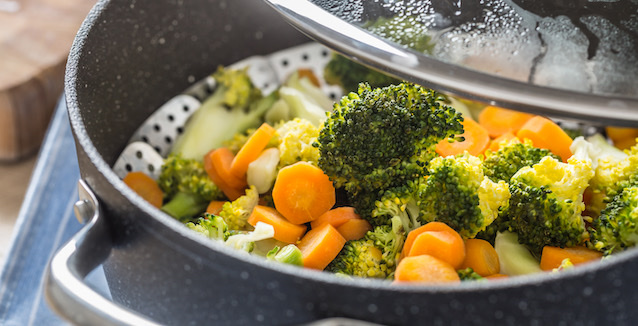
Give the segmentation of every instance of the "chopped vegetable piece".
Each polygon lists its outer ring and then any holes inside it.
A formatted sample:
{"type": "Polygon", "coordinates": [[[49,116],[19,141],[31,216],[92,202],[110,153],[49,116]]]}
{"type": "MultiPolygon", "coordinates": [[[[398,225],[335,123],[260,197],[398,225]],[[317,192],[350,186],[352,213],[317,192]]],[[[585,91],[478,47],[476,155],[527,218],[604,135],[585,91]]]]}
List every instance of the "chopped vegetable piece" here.
{"type": "Polygon", "coordinates": [[[464,242],[460,235],[455,231],[426,231],[416,237],[408,254],[409,257],[423,255],[430,255],[446,262],[456,269],[459,269],[464,261],[466,255],[464,242]]]}
{"type": "Polygon", "coordinates": [[[566,248],[555,247],[549,246],[545,246],[542,252],[540,264],[541,270],[550,271],[554,269],[559,268],[565,259],[569,259],[571,263],[575,265],[601,259],[604,253],[581,246],[570,247],[566,248]]]}
{"type": "Polygon", "coordinates": [[[315,229],[310,230],[301,240],[298,245],[298,246],[302,253],[303,266],[309,268],[323,270],[339,253],[342,249],[346,241],[344,237],[330,224],[323,224],[323,225],[315,229]]]}
{"type": "Polygon", "coordinates": [[[305,234],[307,227],[304,225],[296,225],[286,220],[281,214],[271,207],[257,205],[253,210],[248,220],[248,223],[254,226],[259,222],[262,222],[273,226],[275,231],[274,238],[280,241],[288,243],[296,243],[305,234]]]}
{"type": "Polygon", "coordinates": [[[276,130],[266,123],[263,123],[249,138],[234,157],[230,165],[230,171],[236,178],[241,180],[245,177],[249,164],[258,158],[262,152],[266,147],[276,131],[276,130]]]}
{"type": "Polygon", "coordinates": [[[302,79],[307,78],[315,87],[319,87],[321,86],[318,78],[312,69],[302,68],[297,70],[298,75],[299,79],[302,79]]]}
{"type": "Polygon", "coordinates": [[[156,181],[149,176],[142,172],[136,171],[134,172],[129,172],[123,179],[124,183],[128,186],[135,192],[152,205],[158,208],[162,207],[163,197],[164,195],[162,191],[156,181]]]}
{"type": "Polygon", "coordinates": [[[527,113],[515,111],[493,106],[487,106],[480,112],[478,119],[479,124],[485,128],[490,136],[490,137],[495,138],[507,133],[515,133],[530,119],[535,116],[534,115],[527,113]]]}
{"type": "Polygon", "coordinates": [[[233,156],[231,151],[224,147],[218,149],[210,151],[209,153],[204,156],[204,167],[209,177],[222,191],[227,198],[231,200],[234,200],[240,197],[243,193],[243,187],[237,187],[231,186],[228,182],[229,178],[235,179],[235,185],[238,182],[228,169],[233,156]],[[222,172],[218,171],[218,168],[221,168],[222,172]],[[219,162],[216,165],[213,161],[219,162]]]}
{"type": "Polygon", "coordinates": [[[333,207],[336,201],[335,189],[332,183],[328,177],[321,169],[307,162],[299,162],[282,168],[279,172],[272,191],[273,200],[276,208],[286,219],[295,224],[301,224],[315,220],[324,213],[333,207]]]}
{"type": "Polygon", "coordinates": [[[223,201],[214,200],[210,202],[206,209],[206,213],[208,213],[214,215],[219,215],[220,211],[221,212],[223,205],[227,202],[223,201]]]}
{"type": "Polygon", "coordinates": [[[342,236],[348,241],[353,240],[357,240],[363,238],[367,232],[372,230],[372,226],[367,220],[359,218],[349,220],[337,227],[337,229],[342,236]]]}
{"type": "Polygon", "coordinates": [[[268,148],[262,152],[258,158],[249,164],[246,175],[247,183],[255,186],[260,194],[263,194],[269,191],[272,187],[276,178],[278,169],[278,165],[280,161],[280,151],[276,148],[268,148]]]}
{"type": "Polygon", "coordinates": [[[448,140],[441,140],[436,146],[436,152],[441,156],[447,156],[461,154],[465,152],[475,156],[481,154],[486,149],[489,144],[490,140],[487,130],[472,119],[466,118],[463,122],[464,133],[457,136],[465,138],[463,141],[455,141],[451,142],[448,140]]]}
{"type": "Polygon", "coordinates": [[[348,221],[352,219],[360,219],[360,216],[355,212],[354,207],[344,206],[329,210],[311,222],[311,227],[314,228],[319,227],[321,224],[328,223],[332,225],[336,228],[348,221]]]}
{"type": "Polygon", "coordinates": [[[395,281],[400,282],[438,283],[460,282],[459,276],[456,270],[448,263],[432,256],[428,255],[421,255],[419,256],[407,257],[400,261],[395,272],[395,281]]]}
{"type": "Polygon", "coordinates": [[[432,231],[438,231],[457,232],[445,223],[433,221],[435,222],[430,222],[420,227],[409,232],[408,234],[402,250],[401,257],[406,257],[409,253],[416,238],[421,234],[425,232],[432,231]]]}
{"type": "Polygon", "coordinates": [[[528,274],[541,272],[542,270],[538,261],[534,258],[529,250],[523,245],[518,242],[518,236],[514,233],[506,231],[496,235],[494,247],[499,257],[500,268],[500,272],[507,275],[512,276],[528,274]]]}
{"type": "Polygon", "coordinates": [[[516,134],[518,138],[522,140],[526,139],[530,139],[535,147],[548,149],[561,158],[565,163],[572,154],[570,147],[572,143],[572,138],[558,125],[549,119],[539,116],[535,116],[527,121],[516,134]]]}
{"type": "Polygon", "coordinates": [[[478,274],[484,277],[500,273],[500,266],[498,254],[492,245],[487,241],[480,239],[466,239],[465,244],[466,256],[461,268],[471,268],[478,274]]]}
{"type": "Polygon", "coordinates": [[[285,263],[297,266],[301,266],[303,265],[301,252],[297,246],[293,244],[289,244],[280,249],[278,246],[277,246],[267,253],[267,258],[278,262],[285,263]]]}

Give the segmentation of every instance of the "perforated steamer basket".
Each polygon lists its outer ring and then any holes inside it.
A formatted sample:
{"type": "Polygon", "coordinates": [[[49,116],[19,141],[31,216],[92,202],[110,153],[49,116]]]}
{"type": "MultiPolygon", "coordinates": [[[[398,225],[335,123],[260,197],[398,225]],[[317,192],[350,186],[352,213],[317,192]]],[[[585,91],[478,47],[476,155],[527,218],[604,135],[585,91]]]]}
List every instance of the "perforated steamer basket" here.
{"type": "Polygon", "coordinates": [[[79,31],[68,61],[66,91],[69,116],[77,147],[81,175],[80,200],[75,207],[77,216],[88,224],[51,259],[45,291],[51,305],[60,315],[74,323],[95,325],[118,324],[142,325],[155,323],[181,325],[211,324],[270,325],[296,325],[336,317],[387,324],[420,324],[428,320],[433,324],[554,324],[558,322],[589,324],[633,324],[638,318],[638,313],[631,305],[638,300],[636,251],[629,251],[610,258],[603,264],[594,264],[556,274],[534,275],[491,283],[481,282],[449,286],[405,286],[377,280],[339,278],[331,274],[279,264],[231,250],[216,242],[204,239],[140,198],[121,181],[120,174],[128,170],[148,169],[153,155],[165,154],[186,116],[158,117],[155,123],[143,123],[164,106],[191,110],[199,105],[214,84],[206,77],[220,65],[229,65],[251,57],[268,61],[273,71],[285,74],[283,61],[275,60],[273,54],[308,43],[309,39],[292,28],[264,3],[246,0],[224,1],[181,1],[163,0],[144,2],[114,0],[98,2],[79,31]],[[93,291],[83,281],[83,277],[101,263],[104,268],[112,301],[93,291]],[[144,150],[132,150],[129,161],[116,162],[127,146],[144,138],[144,150]],[[151,129],[137,132],[143,124],[151,129]],[[198,80],[205,81],[189,89],[198,80]]]}

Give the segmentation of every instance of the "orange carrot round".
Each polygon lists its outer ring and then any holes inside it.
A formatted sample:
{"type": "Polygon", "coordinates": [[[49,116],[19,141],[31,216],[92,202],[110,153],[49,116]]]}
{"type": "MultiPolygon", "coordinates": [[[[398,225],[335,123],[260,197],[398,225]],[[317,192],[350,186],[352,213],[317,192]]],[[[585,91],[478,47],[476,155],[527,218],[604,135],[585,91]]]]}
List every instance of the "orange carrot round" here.
{"type": "Polygon", "coordinates": [[[311,227],[314,228],[319,226],[324,223],[328,223],[332,225],[337,228],[341,225],[348,221],[352,219],[360,219],[360,216],[356,213],[354,207],[344,206],[329,210],[321,215],[316,219],[311,222],[311,227]]]}
{"type": "Polygon", "coordinates": [[[408,256],[416,237],[425,232],[430,231],[444,231],[457,232],[446,224],[441,222],[433,221],[435,222],[430,222],[420,227],[409,232],[403,247],[401,255],[401,258],[408,256]]]}
{"type": "Polygon", "coordinates": [[[309,80],[314,86],[319,87],[321,86],[318,78],[314,72],[310,69],[305,68],[301,68],[297,70],[299,78],[299,79],[308,78],[309,80]]]}
{"type": "MultiPolygon", "coordinates": [[[[243,195],[243,188],[237,188],[232,186],[228,184],[228,180],[223,177],[218,171],[218,167],[219,163],[215,164],[213,158],[220,153],[215,154],[219,149],[208,152],[204,157],[204,168],[208,175],[211,179],[220,189],[228,199],[233,200],[238,198],[243,195]]],[[[224,176],[228,177],[227,169],[228,165],[222,164],[219,168],[227,172],[222,173],[224,176]]],[[[227,162],[228,159],[217,161],[218,162],[227,162]]],[[[228,155],[224,154],[226,156],[228,155]]]]}
{"type": "Polygon", "coordinates": [[[464,141],[458,141],[450,142],[447,140],[443,140],[438,143],[435,148],[436,153],[442,156],[458,155],[467,151],[470,154],[475,156],[480,154],[489,146],[490,138],[486,129],[470,118],[465,118],[463,122],[464,132],[461,136],[464,137],[464,141]]]}
{"type": "Polygon", "coordinates": [[[249,164],[257,159],[266,147],[276,131],[273,127],[266,123],[263,123],[247,140],[234,157],[230,165],[230,171],[237,179],[245,179],[249,164]]]}
{"type": "Polygon", "coordinates": [[[337,229],[342,236],[348,241],[353,240],[357,240],[363,238],[367,232],[372,230],[372,226],[367,220],[359,218],[349,220],[337,227],[337,229]]]}
{"type": "Polygon", "coordinates": [[[319,227],[308,231],[298,244],[298,246],[302,253],[302,261],[304,267],[322,270],[337,256],[342,249],[346,241],[344,237],[330,224],[324,224],[319,227]]]}
{"type": "Polygon", "coordinates": [[[607,136],[614,142],[612,143],[623,150],[629,147],[625,147],[621,148],[618,144],[629,144],[633,145],[638,137],[638,128],[616,127],[607,127],[605,128],[607,136]]]}
{"type": "Polygon", "coordinates": [[[499,279],[508,278],[509,276],[505,274],[496,273],[498,274],[494,274],[484,277],[487,279],[491,280],[495,280],[499,279]]]}
{"type": "Polygon", "coordinates": [[[535,116],[527,121],[516,134],[519,140],[530,139],[534,147],[548,149],[564,161],[566,161],[572,154],[570,148],[572,140],[563,129],[551,120],[540,116],[535,116]]]}
{"type": "Polygon", "coordinates": [[[448,263],[432,256],[428,255],[419,255],[421,256],[406,257],[399,262],[395,271],[395,281],[400,282],[438,283],[456,282],[460,282],[460,279],[456,270],[448,263]]]}
{"type": "Polygon", "coordinates": [[[245,174],[242,176],[236,176],[231,170],[231,165],[235,157],[229,148],[222,147],[210,152],[209,156],[213,165],[221,178],[223,178],[228,185],[236,189],[242,189],[246,187],[247,183],[245,174]]]}
{"type": "Polygon", "coordinates": [[[563,248],[548,246],[544,246],[542,252],[540,266],[543,270],[549,271],[559,267],[563,261],[563,260],[568,258],[575,265],[596,260],[600,260],[602,257],[602,253],[582,246],[578,246],[563,248]]]}
{"type": "Polygon", "coordinates": [[[139,195],[147,201],[154,206],[158,208],[162,206],[163,198],[163,192],[159,186],[156,181],[149,176],[142,172],[136,171],[134,172],[129,172],[123,179],[124,183],[139,195]]]}
{"type": "Polygon", "coordinates": [[[319,168],[307,162],[302,161],[285,167],[280,170],[275,181],[272,192],[272,196],[275,207],[286,219],[295,224],[301,224],[315,220],[333,207],[336,201],[335,189],[332,182],[326,174],[319,168]]]}
{"type": "Polygon", "coordinates": [[[487,106],[480,112],[478,119],[479,124],[485,128],[490,136],[490,137],[495,138],[507,133],[515,133],[530,119],[535,115],[527,113],[515,111],[493,106],[487,106]]]}
{"type": "Polygon", "coordinates": [[[487,241],[480,239],[467,239],[465,242],[465,248],[466,254],[465,259],[460,268],[462,269],[470,267],[478,274],[484,277],[500,273],[500,267],[498,255],[493,246],[487,241]]]}
{"type": "Polygon", "coordinates": [[[222,201],[212,200],[207,207],[206,212],[207,213],[215,215],[218,215],[221,211],[223,206],[226,202],[224,201],[222,201]]]}
{"type": "Polygon", "coordinates": [[[409,252],[408,257],[423,255],[429,255],[444,261],[446,262],[456,269],[459,269],[465,259],[466,254],[463,240],[457,232],[443,231],[427,231],[417,236],[409,252]]]}
{"type": "Polygon", "coordinates": [[[274,227],[274,238],[277,240],[288,243],[295,243],[305,234],[307,227],[304,225],[297,225],[289,222],[274,209],[266,206],[256,205],[248,219],[248,223],[254,226],[259,222],[263,222],[274,227]]]}

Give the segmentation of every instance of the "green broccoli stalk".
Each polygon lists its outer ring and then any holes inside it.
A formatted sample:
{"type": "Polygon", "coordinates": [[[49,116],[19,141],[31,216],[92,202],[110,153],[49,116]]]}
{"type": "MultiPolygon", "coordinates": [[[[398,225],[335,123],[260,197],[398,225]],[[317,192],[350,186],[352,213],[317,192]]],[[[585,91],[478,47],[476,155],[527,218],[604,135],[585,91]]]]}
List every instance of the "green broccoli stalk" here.
{"type": "Polygon", "coordinates": [[[638,243],[638,186],[632,186],[624,189],[610,201],[602,211],[599,217],[594,220],[588,229],[590,236],[588,243],[589,247],[600,251],[607,255],[627,249],[634,246],[638,243]]]}
{"type": "Polygon", "coordinates": [[[508,182],[513,175],[521,168],[527,166],[531,166],[537,163],[546,156],[550,156],[556,159],[561,159],[547,149],[543,149],[532,146],[531,141],[525,139],[525,143],[515,142],[510,142],[501,147],[498,151],[494,152],[488,150],[485,154],[485,158],[483,164],[483,170],[485,175],[495,182],[502,180],[508,182]]]}
{"type": "Polygon", "coordinates": [[[255,242],[269,239],[273,238],[274,234],[274,229],[272,225],[261,222],[258,222],[255,227],[253,231],[245,232],[245,231],[236,233],[229,236],[225,242],[227,246],[249,253],[255,249],[255,242]]]}
{"type": "Polygon", "coordinates": [[[341,275],[368,278],[376,278],[391,279],[398,263],[400,253],[403,247],[407,234],[400,217],[393,217],[390,222],[391,225],[384,225],[375,227],[372,231],[367,232],[365,236],[361,239],[347,241],[344,247],[334,260],[324,270],[341,275]]]}
{"type": "Polygon", "coordinates": [[[184,129],[184,133],[177,139],[171,153],[181,154],[185,158],[201,160],[206,153],[212,149],[220,147],[235,135],[248,129],[258,127],[263,121],[264,114],[268,111],[277,99],[277,94],[274,93],[263,98],[260,90],[253,85],[245,69],[239,70],[227,69],[220,67],[214,75],[217,85],[215,91],[189,119],[184,129]]]}
{"type": "Polygon", "coordinates": [[[212,182],[205,170],[202,163],[193,159],[186,159],[178,155],[169,155],[165,160],[158,178],[158,184],[164,193],[165,199],[165,203],[161,209],[168,214],[181,221],[186,221],[202,212],[210,201],[225,198],[220,189],[212,182]]]}
{"type": "Polygon", "coordinates": [[[209,238],[217,240],[226,241],[230,235],[227,225],[221,217],[215,215],[209,214],[205,214],[204,217],[199,217],[196,221],[192,222],[187,222],[185,225],[189,228],[199,233],[204,235],[209,238]]]}
{"type": "Polygon", "coordinates": [[[319,149],[318,165],[331,179],[337,188],[344,187],[359,214],[363,216],[374,210],[375,202],[380,199],[385,189],[403,186],[409,181],[425,176],[427,162],[436,155],[434,148],[440,140],[447,139],[463,132],[461,115],[452,108],[441,104],[442,97],[436,92],[408,83],[373,89],[367,84],[361,84],[357,93],[351,93],[341,99],[334,107],[320,132],[315,144],[319,149]]]}
{"type": "Polygon", "coordinates": [[[421,218],[423,223],[434,221],[442,222],[454,229],[465,239],[474,237],[480,232],[486,229],[497,217],[500,210],[507,205],[510,195],[507,184],[503,181],[496,183],[492,181],[483,174],[482,162],[480,158],[467,154],[454,157],[436,157],[430,163],[428,168],[430,173],[420,194],[421,218]]]}
{"type": "Polygon", "coordinates": [[[279,262],[293,265],[298,266],[302,266],[302,255],[301,251],[297,246],[293,244],[289,244],[281,248],[278,246],[276,246],[271,250],[267,253],[266,258],[272,260],[279,262]]]}
{"type": "Polygon", "coordinates": [[[587,236],[583,214],[585,207],[583,200],[583,194],[594,173],[590,159],[574,154],[565,164],[549,156],[543,158],[540,162],[530,167],[523,167],[510,180],[510,196],[509,204],[503,211],[499,218],[503,218],[508,230],[517,234],[520,242],[528,247],[535,255],[539,256],[544,246],[566,247],[574,246],[583,242],[587,236]]]}
{"type": "Polygon", "coordinates": [[[519,239],[516,233],[505,231],[496,234],[494,247],[499,257],[500,269],[500,273],[512,276],[529,274],[542,272],[539,261],[534,257],[527,247],[519,243],[519,239]]]}
{"type": "Polygon", "coordinates": [[[253,210],[259,201],[259,193],[254,185],[245,191],[245,195],[241,196],[233,201],[224,203],[221,210],[218,215],[222,217],[230,230],[246,230],[251,228],[247,221],[253,210]]]}
{"type": "Polygon", "coordinates": [[[419,195],[424,187],[423,178],[406,182],[406,185],[386,190],[381,197],[381,199],[375,202],[375,207],[369,220],[374,225],[379,225],[390,224],[389,220],[396,217],[400,219],[403,227],[408,233],[422,225],[419,219],[420,211],[420,200],[419,195]]]}

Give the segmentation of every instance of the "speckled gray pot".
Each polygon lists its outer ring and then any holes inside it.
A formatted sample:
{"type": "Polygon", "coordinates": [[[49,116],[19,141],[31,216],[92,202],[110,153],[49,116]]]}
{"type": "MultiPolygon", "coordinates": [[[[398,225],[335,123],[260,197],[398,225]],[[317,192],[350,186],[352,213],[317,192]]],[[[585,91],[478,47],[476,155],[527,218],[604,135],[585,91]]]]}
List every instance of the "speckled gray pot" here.
{"type": "Polygon", "coordinates": [[[110,168],[133,132],[157,107],[215,69],[217,65],[231,63],[253,54],[266,54],[308,41],[306,37],[290,27],[266,5],[256,0],[156,0],[152,1],[115,0],[99,2],[81,28],[69,58],[66,82],[66,93],[72,127],[76,138],[81,174],[97,195],[110,228],[114,246],[104,268],[114,300],[161,323],[180,325],[199,324],[298,324],[333,316],[341,316],[387,324],[533,324],[590,324],[594,325],[633,324],[638,323],[637,252],[632,251],[597,264],[554,275],[537,275],[500,281],[441,287],[398,286],[379,281],[349,280],[318,272],[281,265],[235,252],[228,252],[215,243],[206,242],[188,232],[175,221],[144,202],[125,186],[110,168]]]}

